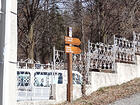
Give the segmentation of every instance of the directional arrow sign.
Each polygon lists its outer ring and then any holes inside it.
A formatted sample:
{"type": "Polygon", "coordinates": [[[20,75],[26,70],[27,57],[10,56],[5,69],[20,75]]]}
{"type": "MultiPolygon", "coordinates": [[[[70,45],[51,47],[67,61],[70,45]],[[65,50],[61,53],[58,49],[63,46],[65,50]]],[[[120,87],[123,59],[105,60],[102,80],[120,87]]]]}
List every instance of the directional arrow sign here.
{"type": "Polygon", "coordinates": [[[81,43],[81,42],[78,38],[74,38],[65,36],[65,43],[67,44],[80,45],[81,43]]]}
{"type": "Polygon", "coordinates": [[[65,52],[67,53],[80,54],[82,52],[80,48],[71,46],[65,46],[65,52]]]}

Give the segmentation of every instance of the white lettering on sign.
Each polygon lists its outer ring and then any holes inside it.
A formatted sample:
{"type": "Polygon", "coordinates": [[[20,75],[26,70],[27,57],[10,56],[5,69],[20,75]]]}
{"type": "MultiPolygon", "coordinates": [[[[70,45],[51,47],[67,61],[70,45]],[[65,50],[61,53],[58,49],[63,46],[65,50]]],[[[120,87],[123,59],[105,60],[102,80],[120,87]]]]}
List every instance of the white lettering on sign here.
{"type": "Polygon", "coordinates": [[[69,37],[72,37],[72,27],[69,27],[69,37]]]}
{"type": "Polygon", "coordinates": [[[74,39],[70,37],[66,37],[66,41],[68,41],[72,42],[73,40],[74,39]]]}
{"type": "Polygon", "coordinates": [[[71,53],[69,52],[73,53],[72,48],[71,50],[71,46],[66,46],[66,52],[71,53]]]}

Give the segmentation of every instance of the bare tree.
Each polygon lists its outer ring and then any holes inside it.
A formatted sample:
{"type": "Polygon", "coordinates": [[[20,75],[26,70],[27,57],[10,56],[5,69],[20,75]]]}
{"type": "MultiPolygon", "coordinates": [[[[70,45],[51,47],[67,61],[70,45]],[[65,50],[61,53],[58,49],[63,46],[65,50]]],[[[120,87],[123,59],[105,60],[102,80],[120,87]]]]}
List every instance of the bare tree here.
{"type": "Polygon", "coordinates": [[[39,11],[41,7],[40,6],[40,1],[42,0],[25,0],[23,1],[19,0],[18,7],[18,35],[19,39],[18,37],[19,41],[18,39],[19,51],[23,50],[21,51],[24,52],[25,56],[32,59],[34,58],[34,50],[33,52],[35,44],[35,43],[33,31],[34,31],[34,26],[35,22],[37,19],[39,15],[39,14],[38,10],[39,11]]]}
{"type": "Polygon", "coordinates": [[[24,58],[22,59],[28,58],[35,59],[45,63],[44,58],[49,58],[52,51],[50,49],[53,45],[57,45],[57,47],[61,46],[64,33],[65,32],[63,24],[63,19],[60,13],[59,14],[59,9],[57,5],[57,3],[60,3],[56,0],[44,0],[46,1],[38,0],[26,0],[24,1],[20,1],[18,5],[18,24],[19,42],[19,47],[18,51],[21,52],[19,55],[19,58],[24,58]],[[21,56],[21,54],[22,52],[25,55],[21,56]]]}

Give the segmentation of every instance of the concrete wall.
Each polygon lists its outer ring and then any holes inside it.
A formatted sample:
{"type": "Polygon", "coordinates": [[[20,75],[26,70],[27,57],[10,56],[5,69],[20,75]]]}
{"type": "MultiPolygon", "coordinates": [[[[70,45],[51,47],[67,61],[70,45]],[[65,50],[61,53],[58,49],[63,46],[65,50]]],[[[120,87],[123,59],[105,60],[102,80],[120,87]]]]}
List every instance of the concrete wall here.
{"type": "MultiPolygon", "coordinates": [[[[55,85],[56,87],[55,86],[56,90],[55,96],[56,94],[55,101],[56,99],[55,103],[59,103],[67,101],[67,86],[64,84],[59,84],[55,85]]],[[[81,89],[81,85],[73,85],[73,100],[80,98],[82,96],[81,89]]]]}
{"type": "MultiPolygon", "coordinates": [[[[91,82],[91,84],[86,86],[86,94],[89,95],[93,92],[99,89],[100,88],[109,86],[118,85],[129,81],[135,78],[140,77],[140,56],[136,56],[136,64],[117,63],[116,62],[115,68],[116,66],[116,73],[111,73],[95,72],[90,72],[91,82]]],[[[54,104],[61,103],[66,101],[67,100],[66,93],[67,95],[67,90],[66,85],[62,84],[64,85],[55,85],[55,100],[41,101],[40,102],[41,103],[43,104],[41,105],[54,104]]],[[[75,100],[81,97],[82,95],[81,90],[81,86],[79,85],[73,85],[73,100],[75,100]]],[[[38,101],[33,104],[30,104],[33,102],[28,102],[28,105],[36,105],[40,105],[38,101]]],[[[19,101],[20,105],[26,105],[25,102],[20,102],[19,101]]]]}
{"type": "MultiPolygon", "coordinates": [[[[53,100],[44,100],[40,101],[42,100],[38,101],[23,101],[17,102],[17,105],[45,105],[56,104],[61,103],[67,101],[67,88],[66,84],[56,84],[58,85],[53,85],[53,89],[54,87],[53,92],[54,92],[53,95],[55,92],[55,96],[53,100]]],[[[81,89],[81,85],[73,85],[73,100],[74,100],[81,97],[82,96],[81,89]]]]}
{"type": "Polygon", "coordinates": [[[136,59],[137,63],[136,61],[137,68],[136,66],[137,70],[137,77],[140,77],[140,56],[138,55],[137,54],[136,59]]]}
{"type": "Polygon", "coordinates": [[[137,69],[137,65],[135,64],[131,64],[121,63],[117,63],[117,67],[116,65],[117,69],[117,71],[118,79],[117,77],[118,84],[122,84],[123,83],[131,80],[137,77],[138,72],[137,69]]]}
{"type": "Polygon", "coordinates": [[[92,87],[91,92],[95,91],[100,88],[103,87],[111,86],[112,85],[116,85],[117,83],[117,74],[115,73],[109,73],[95,72],[91,72],[91,89],[92,87]]]}
{"type": "Polygon", "coordinates": [[[115,68],[116,66],[116,73],[111,73],[95,72],[91,72],[91,84],[90,88],[88,85],[87,92],[88,95],[94,91],[98,90],[99,88],[104,87],[116,85],[120,85],[121,84],[129,81],[135,78],[140,77],[140,56],[137,55],[136,58],[136,64],[119,63],[116,63],[115,68]]]}
{"type": "Polygon", "coordinates": [[[56,87],[56,95],[55,93],[56,97],[56,103],[62,102],[66,101],[67,97],[67,86],[64,84],[60,85],[62,84],[57,84],[56,87]]]}
{"type": "MultiPolygon", "coordinates": [[[[129,81],[135,78],[140,77],[140,56],[136,56],[136,64],[117,63],[116,63],[115,67],[116,65],[116,73],[111,73],[95,72],[90,72],[91,81],[91,85],[87,85],[86,88],[86,94],[89,95],[93,92],[99,89],[100,88],[110,86],[116,85],[120,85],[121,84],[129,81]]],[[[65,98],[66,94],[66,86],[62,87],[58,86],[57,88],[56,86],[58,92],[56,92],[56,94],[58,98],[56,98],[56,103],[60,103],[66,101],[66,96],[65,98]]],[[[82,96],[81,91],[81,86],[79,85],[74,85],[73,92],[73,98],[74,100],[81,97],[82,96]]]]}

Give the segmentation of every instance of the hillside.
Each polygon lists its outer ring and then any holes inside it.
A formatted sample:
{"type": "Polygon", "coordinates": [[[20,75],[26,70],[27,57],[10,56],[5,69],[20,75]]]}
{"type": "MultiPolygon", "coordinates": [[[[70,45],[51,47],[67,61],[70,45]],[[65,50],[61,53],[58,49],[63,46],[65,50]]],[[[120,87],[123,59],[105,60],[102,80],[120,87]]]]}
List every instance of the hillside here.
{"type": "Polygon", "coordinates": [[[97,91],[92,93],[90,96],[83,97],[75,101],[71,104],[65,103],[59,105],[108,105],[108,104],[113,102],[119,99],[127,97],[133,94],[138,93],[140,92],[140,78],[136,78],[138,79],[135,79],[126,83],[125,83],[121,85],[114,86],[101,88],[97,91]]]}

